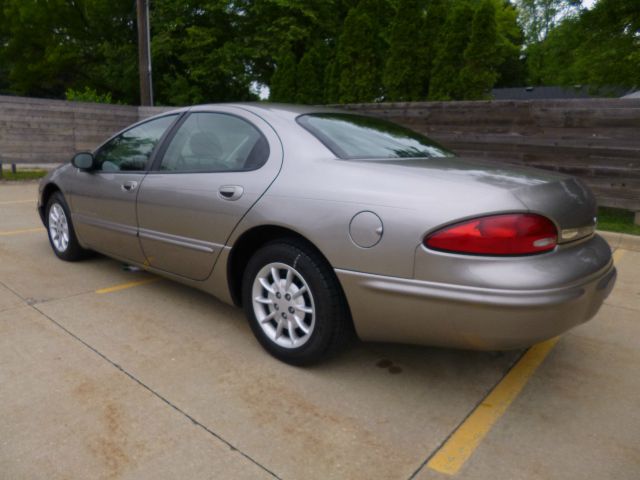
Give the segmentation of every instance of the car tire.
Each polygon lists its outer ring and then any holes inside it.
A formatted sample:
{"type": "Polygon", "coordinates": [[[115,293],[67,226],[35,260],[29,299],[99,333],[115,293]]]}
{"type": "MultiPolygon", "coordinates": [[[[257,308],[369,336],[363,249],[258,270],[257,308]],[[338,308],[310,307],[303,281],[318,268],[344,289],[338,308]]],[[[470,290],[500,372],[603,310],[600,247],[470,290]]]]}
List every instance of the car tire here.
{"type": "Polygon", "coordinates": [[[52,194],[47,203],[45,213],[45,224],[47,231],[50,244],[56,256],[61,259],[67,261],[77,261],[86,258],[90,252],[82,248],[77,239],[73,226],[69,209],[63,195],[59,191],[52,194]]]}
{"type": "Polygon", "coordinates": [[[265,244],[252,256],[244,272],[242,284],[242,300],[244,309],[252,330],[260,344],[272,355],[280,360],[293,365],[308,365],[327,358],[339,351],[350,342],[354,335],[349,309],[343,292],[333,270],[322,256],[304,242],[294,239],[282,239],[265,244]]]}

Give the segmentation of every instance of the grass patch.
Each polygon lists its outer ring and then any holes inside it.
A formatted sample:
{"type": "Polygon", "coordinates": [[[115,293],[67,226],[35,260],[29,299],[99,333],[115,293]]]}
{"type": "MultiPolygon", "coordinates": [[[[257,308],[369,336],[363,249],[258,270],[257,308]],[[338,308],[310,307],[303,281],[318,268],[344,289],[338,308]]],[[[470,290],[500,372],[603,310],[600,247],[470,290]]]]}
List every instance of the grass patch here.
{"type": "Polygon", "coordinates": [[[45,170],[19,170],[15,173],[10,171],[2,170],[2,176],[0,176],[0,180],[14,181],[27,180],[39,179],[45,176],[48,172],[45,170]]]}
{"type": "Polygon", "coordinates": [[[640,225],[634,225],[634,213],[630,211],[621,209],[605,207],[600,207],[598,211],[598,229],[629,234],[640,235],[640,225]]]}

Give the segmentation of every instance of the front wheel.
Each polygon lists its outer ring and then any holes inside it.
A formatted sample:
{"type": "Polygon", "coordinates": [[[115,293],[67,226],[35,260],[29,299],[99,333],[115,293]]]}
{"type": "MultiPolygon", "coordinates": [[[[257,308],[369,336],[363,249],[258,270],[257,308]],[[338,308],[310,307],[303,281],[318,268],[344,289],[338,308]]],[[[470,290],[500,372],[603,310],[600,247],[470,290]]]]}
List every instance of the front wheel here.
{"type": "Polygon", "coordinates": [[[81,247],[76,237],[68,207],[64,198],[60,192],[57,192],[52,195],[47,203],[46,210],[46,225],[50,243],[55,254],[60,258],[67,261],[76,261],[85,258],[89,252],[81,247]]]}
{"type": "Polygon", "coordinates": [[[314,363],[336,352],[351,339],[353,331],[348,307],[343,293],[332,269],[320,255],[305,244],[295,239],[268,243],[256,252],[250,260],[244,273],[242,291],[244,308],[254,334],[263,347],[275,357],[287,363],[298,365],[314,363]]]}

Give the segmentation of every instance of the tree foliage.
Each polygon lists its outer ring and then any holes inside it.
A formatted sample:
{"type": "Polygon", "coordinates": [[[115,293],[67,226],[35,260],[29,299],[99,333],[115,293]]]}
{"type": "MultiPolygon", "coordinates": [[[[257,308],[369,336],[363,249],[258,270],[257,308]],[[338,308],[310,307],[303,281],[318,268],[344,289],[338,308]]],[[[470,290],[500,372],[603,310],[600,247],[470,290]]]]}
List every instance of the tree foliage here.
{"type": "Polygon", "coordinates": [[[358,5],[350,10],[344,22],[343,30],[338,42],[336,57],[336,66],[339,72],[338,81],[339,103],[365,102],[374,100],[381,97],[380,78],[384,52],[379,23],[373,12],[365,8],[370,3],[366,0],[361,0],[358,5]]]}
{"type": "MultiPolygon", "coordinates": [[[[598,88],[612,86],[637,87],[640,80],[640,3],[636,0],[597,0],[593,9],[583,8],[578,0],[152,0],[150,14],[154,91],[157,104],[179,105],[206,102],[256,99],[257,86],[270,87],[271,100],[312,104],[345,102],[443,100],[485,98],[492,87],[532,84],[583,84],[598,88]]],[[[139,99],[135,0],[0,0],[0,92],[65,99],[65,93],[96,92],[91,98],[111,98],[113,102],[136,103],[139,99]]]]}
{"type": "Polygon", "coordinates": [[[277,59],[277,66],[271,78],[270,89],[271,89],[270,96],[271,100],[278,102],[294,102],[297,92],[297,66],[295,56],[288,47],[284,47],[277,59]]]}
{"type": "Polygon", "coordinates": [[[86,87],[82,90],[75,90],[71,88],[66,90],[65,95],[66,100],[71,101],[85,102],[98,103],[104,103],[108,104],[113,103],[113,100],[110,93],[102,94],[99,93],[95,90],[89,87],[86,87]]]}
{"type": "Polygon", "coordinates": [[[526,65],[522,54],[525,37],[524,31],[518,22],[518,12],[515,6],[510,2],[502,0],[495,0],[497,29],[497,50],[496,54],[499,62],[498,71],[498,76],[495,87],[515,87],[524,85],[526,78],[526,65]]]}
{"type": "Polygon", "coordinates": [[[459,82],[462,96],[468,99],[477,99],[490,98],[490,91],[498,76],[497,70],[498,60],[497,53],[498,39],[495,7],[492,0],[483,0],[473,18],[470,40],[464,52],[464,66],[460,72],[459,82]]]}
{"type": "Polygon", "coordinates": [[[0,0],[0,37],[6,38],[0,49],[0,63],[5,70],[5,79],[11,92],[23,95],[63,97],[68,88],[82,88],[89,86],[100,92],[110,92],[115,99],[131,102],[137,97],[136,33],[134,24],[135,12],[132,2],[128,0],[50,0],[45,2],[36,0],[0,0]]]}
{"type": "Polygon", "coordinates": [[[466,2],[459,2],[450,13],[444,26],[444,33],[436,44],[436,56],[434,61],[429,92],[429,98],[433,100],[456,100],[465,98],[460,79],[460,72],[464,66],[464,52],[469,42],[470,36],[469,25],[472,24],[474,12],[470,4],[466,2]]]}
{"type": "Polygon", "coordinates": [[[396,101],[408,101],[421,99],[423,92],[423,79],[427,73],[425,64],[426,56],[425,46],[422,41],[423,35],[423,29],[426,17],[425,2],[418,0],[400,0],[395,17],[391,25],[389,40],[389,50],[383,73],[383,82],[386,94],[386,99],[396,101]]]}
{"type": "Polygon", "coordinates": [[[528,44],[542,41],[553,28],[561,21],[576,14],[579,10],[581,4],[581,0],[516,0],[516,4],[520,12],[520,22],[523,27],[528,44]]]}
{"type": "Polygon", "coordinates": [[[322,104],[324,100],[324,72],[326,68],[326,49],[320,45],[313,47],[304,54],[297,67],[297,72],[296,76],[297,82],[296,95],[295,102],[303,104],[322,104]]]}
{"type": "Polygon", "coordinates": [[[640,4],[635,0],[601,0],[590,10],[584,10],[580,15],[566,19],[550,32],[543,41],[530,44],[527,49],[530,82],[535,84],[588,85],[605,93],[609,87],[625,87],[630,89],[640,87],[640,4]]]}
{"type": "Polygon", "coordinates": [[[420,99],[426,99],[428,95],[430,86],[431,79],[434,73],[433,66],[437,53],[437,49],[439,40],[444,33],[443,31],[446,20],[452,4],[451,0],[429,0],[427,5],[426,16],[423,23],[422,31],[418,39],[416,52],[420,57],[418,61],[423,69],[421,94],[420,99]]]}

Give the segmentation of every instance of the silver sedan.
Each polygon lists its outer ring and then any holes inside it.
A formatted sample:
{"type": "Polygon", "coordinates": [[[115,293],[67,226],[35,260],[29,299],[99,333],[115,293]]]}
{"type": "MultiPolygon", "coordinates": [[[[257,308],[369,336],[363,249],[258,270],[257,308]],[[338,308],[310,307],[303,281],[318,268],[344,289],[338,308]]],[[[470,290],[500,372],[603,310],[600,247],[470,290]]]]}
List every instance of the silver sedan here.
{"type": "Polygon", "coordinates": [[[593,317],[613,287],[616,274],[608,244],[595,233],[596,203],[593,196],[577,179],[559,174],[458,157],[420,134],[386,121],[339,111],[270,104],[228,104],[191,107],[165,113],[133,125],[112,137],[93,152],[77,153],[70,163],[50,173],[40,184],[39,210],[55,254],[63,260],[76,261],[95,251],[211,293],[226,302],[243,307],[256,339],[275,357],[293,364],[309,364],[338,350],[356,335],[363,340],[478,349],[508,349],[522,347],[557,335],[593,317]]]}

